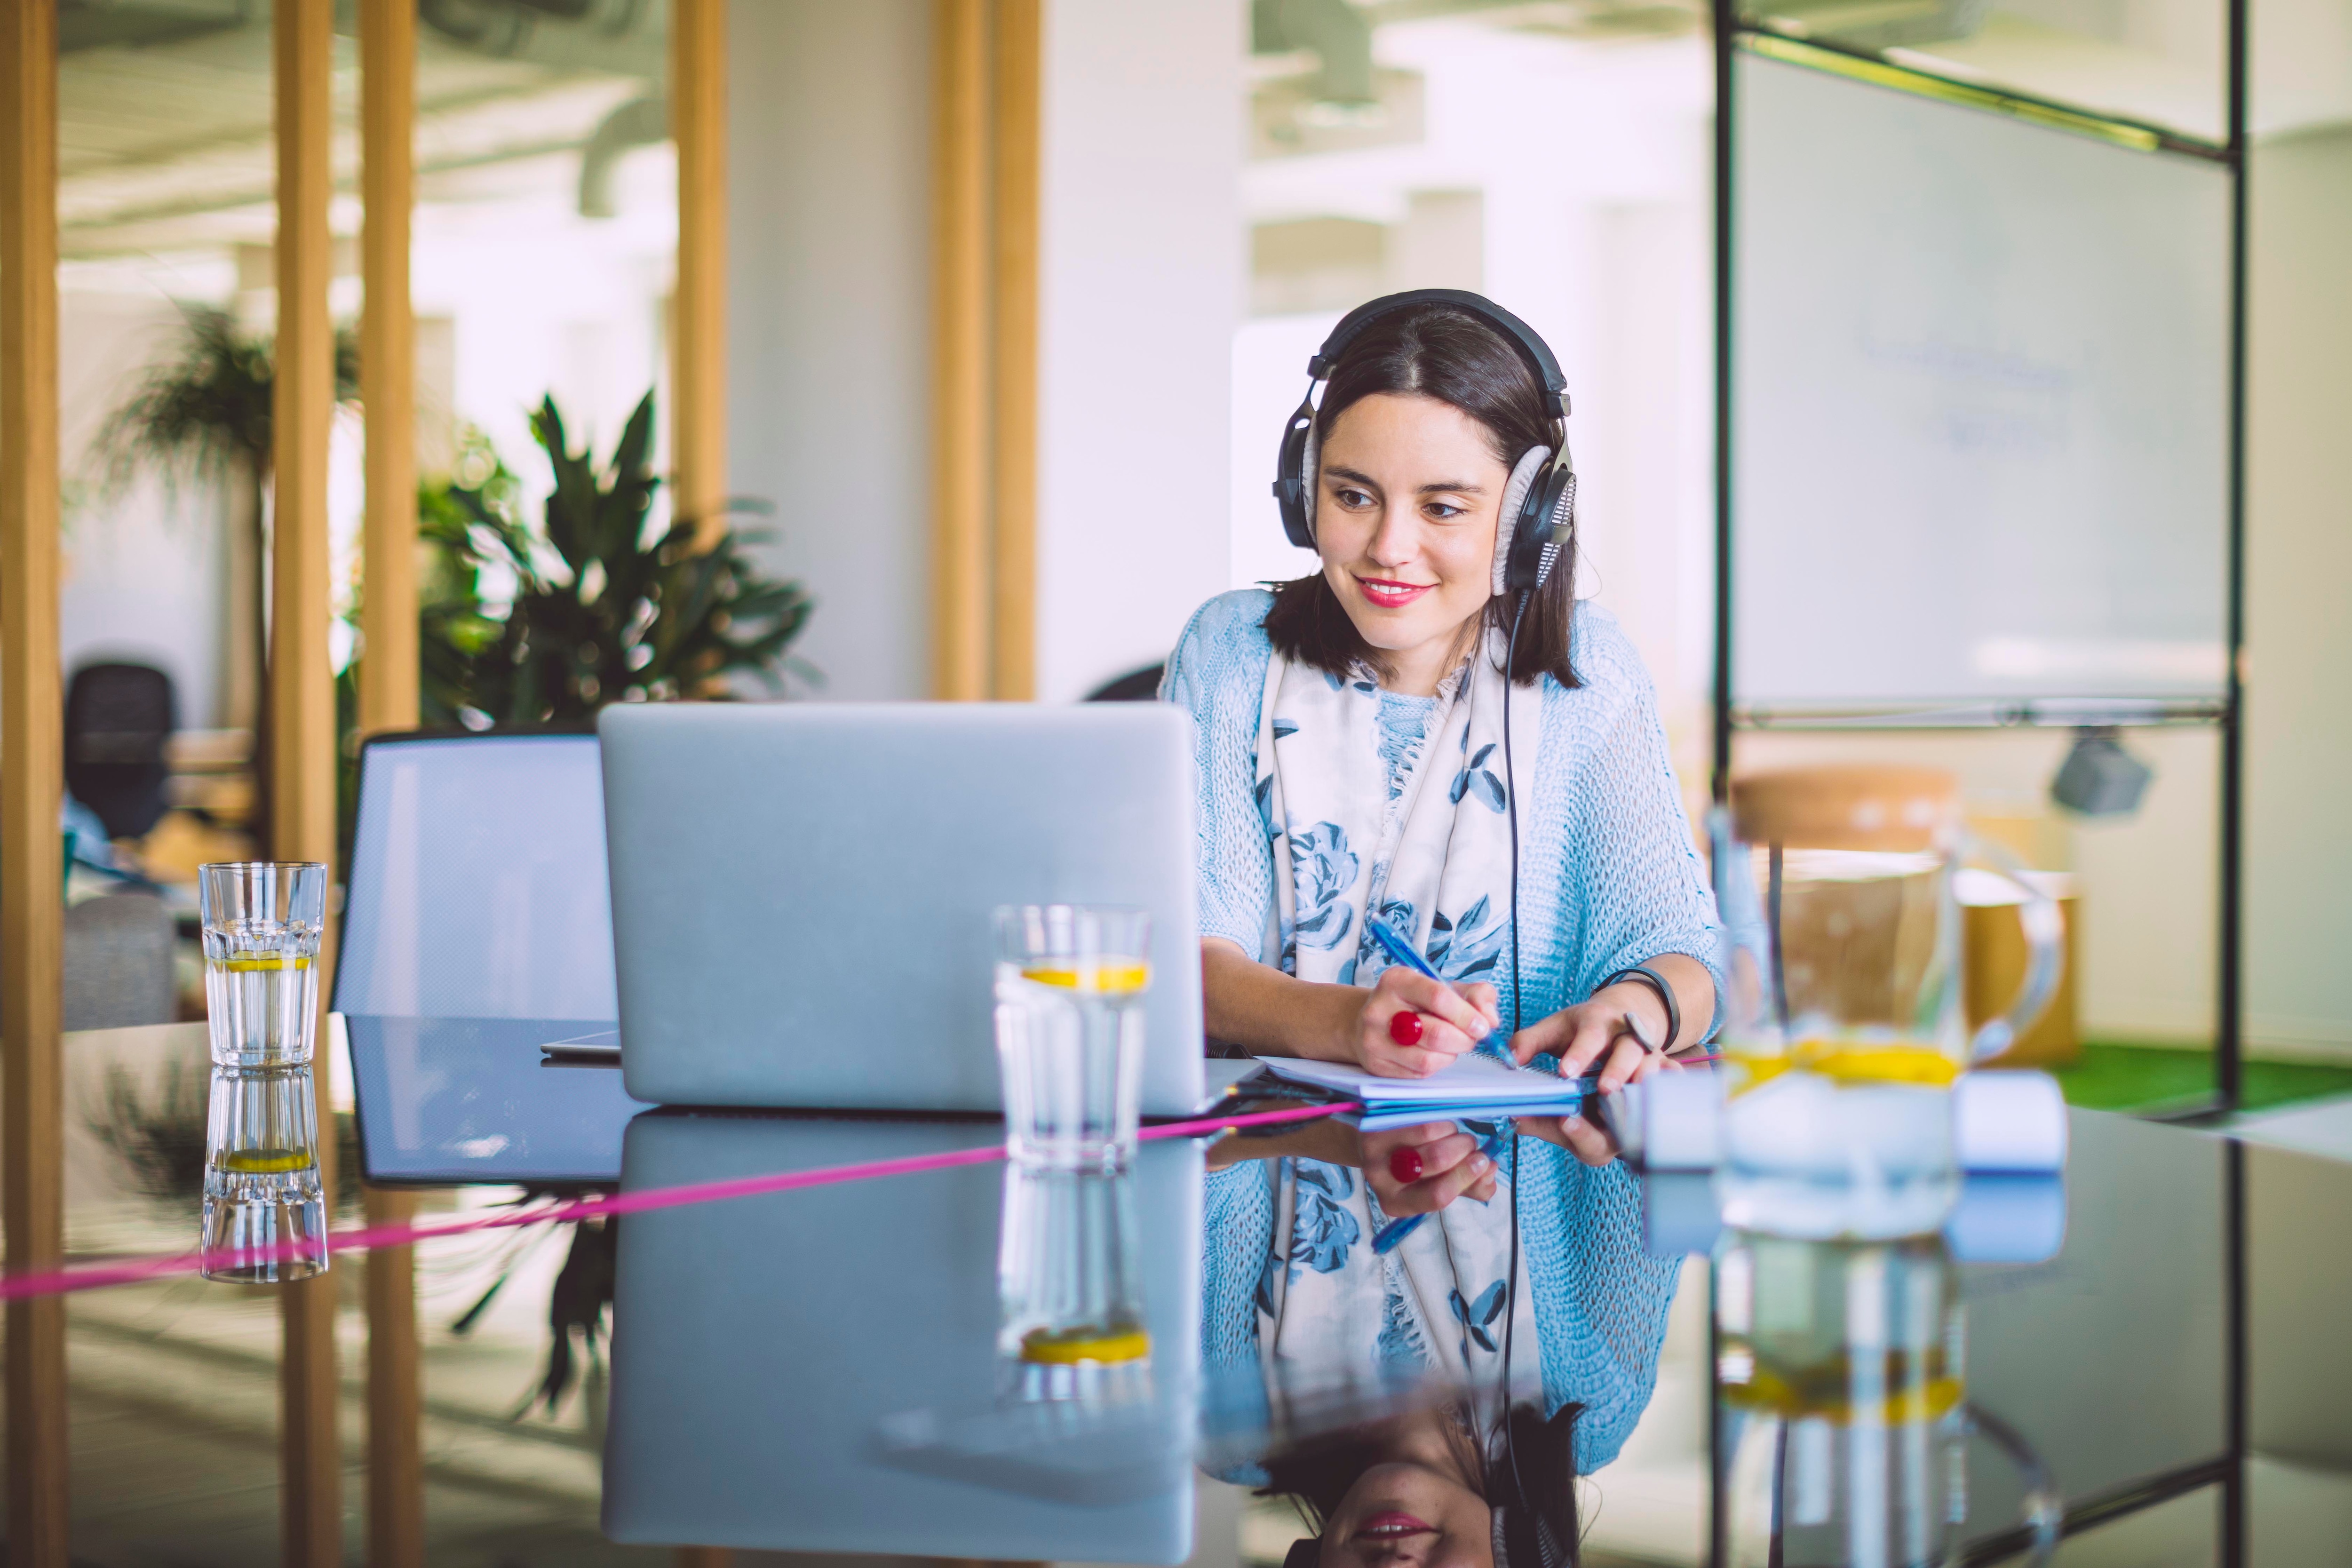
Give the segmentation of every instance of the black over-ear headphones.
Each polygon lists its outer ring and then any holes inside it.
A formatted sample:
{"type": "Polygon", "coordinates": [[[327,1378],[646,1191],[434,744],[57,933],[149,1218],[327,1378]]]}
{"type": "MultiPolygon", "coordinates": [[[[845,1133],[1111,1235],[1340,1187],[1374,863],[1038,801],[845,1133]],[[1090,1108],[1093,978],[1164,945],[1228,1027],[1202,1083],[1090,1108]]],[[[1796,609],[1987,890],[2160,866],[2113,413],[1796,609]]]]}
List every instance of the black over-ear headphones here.
{"type": "Polygon", "coordinates": [[[1427,288],[1386,296],[1360,306],[1340,321],[1308,363],[1309,388],[1286,426],[1273,489],[1290,542],[1302,549],[1316,548],[1314,522],[1318,481],[1315,385],[1326,381],[1341,354],[1370,322],[1397,310],[1427,304],[1447,306],[1486,322],[1515,347],[1542,387],[1547,411],[1555,423],[1555,447],[1531,448],[1517,463],[1504,501],[1517,504],[1497,521],[1509,547],[1498,562],[1495,593],[1530,591],[1542,586],[1573,535],[1577,480],[1564,434],[1570,402],[1557,360],[1541,337],[1513,314],[1473,291],[1427,288]]]}

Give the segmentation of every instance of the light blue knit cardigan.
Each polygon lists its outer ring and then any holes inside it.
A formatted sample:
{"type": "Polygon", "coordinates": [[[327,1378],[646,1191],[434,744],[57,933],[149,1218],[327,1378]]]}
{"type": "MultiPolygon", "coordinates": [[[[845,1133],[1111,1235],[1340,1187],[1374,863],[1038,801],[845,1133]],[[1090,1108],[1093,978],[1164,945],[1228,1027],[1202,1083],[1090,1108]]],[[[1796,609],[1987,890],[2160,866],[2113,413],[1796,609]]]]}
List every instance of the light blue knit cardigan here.
{"type": "MultiPolygon", "coordinates": [[[[1585,996],[1614,969],[1675,952],[1716,964],[1717,924],[1704,868],[1691,842],[1648,675],[1612,616],[1580,603],[1573,623],[1572,664],[1583,684],[1572,691],[1544,677],[1544,731],[1522,816],[1520,960],[1526,966],[1521,1020],[1529,1024],[1585,996]]],[[[1592,1170],[1548,1142],[1519,1140],[1521,1228],[1538,1326],[1547,1414],[1573,1400],[1585,1405],[1576,1437],[1579,1469],[1590,1471],[1612,1460],[1650,1398],[1679,1262],[1651,1258],[1643,1246],[1639,1185],[1621,1164],[1592,1170]]],[[[1270,644],[1262,624],[1272,595],[1247,589],[1221,595],[1197,611],[1170,662],[1160,695],[1191,710],[1198,726],[1198,857],[1202,931],[1258,953],[1274,900],[1272,855],[1255,796],[1256,742],[1270,644]]],[[[1202,1358],[1210,1368],[1255,1365],[1258,1351],[1254,1289],[1271,1241],[1276,1161],[1243,1161],[1207,1178],[1202,1358]]],[[[1516,980],[1506,948],[1496,980],[1507,1010],[1516,980]]]]}

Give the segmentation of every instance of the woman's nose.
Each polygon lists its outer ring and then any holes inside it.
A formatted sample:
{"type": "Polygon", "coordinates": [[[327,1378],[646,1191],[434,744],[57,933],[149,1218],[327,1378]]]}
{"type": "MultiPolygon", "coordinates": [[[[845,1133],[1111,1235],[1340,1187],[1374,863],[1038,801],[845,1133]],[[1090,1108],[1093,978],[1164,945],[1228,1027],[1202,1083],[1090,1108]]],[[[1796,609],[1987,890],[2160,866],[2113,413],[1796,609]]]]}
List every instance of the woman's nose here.
{"type": "Polygon", "coordinates": [[[1372,560],[1384,567],[1395,567],[1410,563],[1418,553],[1418,529],[1410,507],[1391,506],[1384,510],[1370,542],[1368,552],[1372,560]]]}

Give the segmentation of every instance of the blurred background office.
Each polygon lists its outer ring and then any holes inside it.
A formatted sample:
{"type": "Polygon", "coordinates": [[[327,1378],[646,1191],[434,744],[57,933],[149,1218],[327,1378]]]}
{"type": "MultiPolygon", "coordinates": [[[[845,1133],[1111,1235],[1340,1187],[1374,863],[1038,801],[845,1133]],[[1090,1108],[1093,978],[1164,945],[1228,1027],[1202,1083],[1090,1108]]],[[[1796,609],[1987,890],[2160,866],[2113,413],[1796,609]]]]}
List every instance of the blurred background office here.
{"type": "MultiPolygon", "coordinates": [[[[1207,3],[1050,9],[1039,49],[1032,323],[988,318],[988,334],[1034,327],[1029,406],[992,382],[982,446],[1028,451],[1025,477],[947,438],[940,361],[961,351],[943,284],[940,72],[942,18],[929,5],[803,5],[777,0],[729,13],[726,491],[764,503],[749,559],[814,602],[776,675],[793,697],[842,700],[971,694],[1068,700],[1163,657],[1192,607],[1222,588],[1301,572],[1264,492],[1272,437],[1320,332],[1351,302],[1402,286],[1474,287],[1510,304],[1559,346],[1577,399],[1571,433],[1585,486],[1582,591],[1618,616],[1651,666],[1694,805],[1710,769],[1714,566],[1709,37],[1697,8],[1634,4],[1207,3]],[[958,514],[977,537],[943,551],[940,519],[958,514]]],[[[65,7],[60,173],[67,665],[145,664],[169,676],[177,716],[162,818],[138,831],[160,879],[177,880],[249,811],[261,617],[250,463],[191,467],[137,395],[154,378],[205,376],[268,336],[274,312],[267,16],[227,0],[65,7]]],[[[529,417],[546,396],[601,463],[643,395],[656,401],[650,468],[667,471],[677,169],[667,134],[665,5],[439,0],[420,8],[414,274],[420,482],[531,523],[554,484],[529,417]]],[[[2323,0],[2274,0],[2255,17],[2247,541],[2246,1036],[2257,1057],[2352,1053],[2352,983],[2333,960],[2352,844],[2332,792],[2352,742],[2330,672],[2345,668],[2339,620],[2321,600],[2347,547],[2319,450],[2346,402],[2340,276],[2352,95],[2352,16],[2323,0]]],[[[2080,1037],[2159,1046],[2210,1042],[2214,1010],[2218,742],[2212,726],[2179,725],[2127,738],[2155,776],[2135,813],[2071,817],[2046,793],[2074,736],[2062,728],[1899,740],[1741,733],[1738,766],[1887,754],[1958,768],[1979,825],[2077,893],[2080,1037]]],[[[1920,7],[1896,52],[1927,67],[2211,139],[2224,133],[2223,8],[2202,0],[2084,7],[2022,0],[2001,7],[1920,7]]],[[[357,653],[362,421],[352,386],[336,423],[331,483],[339,664],[357,653]]],[[[425,594],[505,616],[518,586],[499,551],[442,551],[425,594]]],[[[334,312],[358,310],[356,146],[338,140],[334,312]]],[[[338,105],[355,110],[355,59],[340,37],[338,105]]],[[[1833,33],[1844,13],[1798,6],[1794,23],[1833,33]]],[[[234,408],[173,408],[171,417],[233,420],[234,408]]]]}
{"type": "MultiPolygon", "coordinates": [[[[1284,541],[1265,480],[1308,353],[1349,306],[1410,286],[1480,289],[1531,321],[1567,369],[1583,501],[1580,588],[1624,624],[1654,677],[1687,803],[1703,807],[1717,759],[1716,74],[1709,11],[1686,0],[858,0],[724,3],[721,328],[723,469],[683,508],[656,488],[639,534],[646,574],[666,529],[729,526],[732,581],[765,608],[706,662],[671,672],[583,635],[599,591],[548,537],[560,460],[609,490],[680,468],[679,245],[681,198],[668,0],[418,0],[411,270],[424,721],[478,728],[580,717],[604,700],[729,694],[753,700],[1078,699],[1157,664],[1212,594],[1311,569],[1284,541]],[[513,687],[520,642],[580,665],[541,700],[513,687]],[[650,394],[633,472],[604,469],[650,394]]],[[[65,1028],[163,1026],[203,1016],[185,891],[198,863],[266,849],[270,660],[271,357],[278,310],[270,0],[58,0],[58,309],[66,780],[75,797],[65,1028]]],[[[2250,31],[2244,554],[2242,1032],[2250,1108],[2352,1093],[2352,846],[2347,509],[2336,460],[2352,395],[2352,0],[2259,0],[2250,31]]],[[[1931,763],[1958,774],[1973,826],[2053,879],[2072,914],[2069,992],[2033,1047],[2080,1102],[2139,1110],[2199,1101],[2214,1081],[2225,812],[2221,724],[2194,717],[2125,729],[2114,742],[2149,772],[2131,810],[2091,816],[2053,802],[2051,784],[2082,737],[2058,722],[1873,732],[1746,721],[1729,742],[1734,772],[1843,760],[1931,763]]],[[[594,1540],[596,1370],[522,1422],[508,1419],[539,1375],[564,1243],[453,1249],[420,1266],[436,1524],[476,1552],[621,1552],[594,1540]]],[[[2207,144],[2228,140],[2227,9],[2217,0],[1790,0],[1774,26],[2207,144]]],[[[192,1110],[163,1046],[89,1040],[67,1050],[75,1246],[153,1241],[108,1152],[152,1145],[192,1110]]],[[[270,1372],[268,1309],[184,1310],[159,1293],[94,1300],[77,1320],[77,1388],[129,1408],[196,1363],[270,1372]]],[[[340,353],[326,489],[341,750],[362,731],[365,421],[356,342],[340,353]]],[[[362,310],[359,5],[333,5],[330,312],[346,326],[362,310]]],[[[94,1561],[185,1530],[142,1520],[144,1476],[78,1470],[94,1561]]],[[[268,1424],[268,1397],[251,1388],[180,1412],[245,1432],[268,1424]]],[[[274,1550],[275,1517],[222,1507],[224,1552],[274,1550]]],[[[2220,636],[2170,653],[2196,686],[2221,680],[2220,636]]]]}

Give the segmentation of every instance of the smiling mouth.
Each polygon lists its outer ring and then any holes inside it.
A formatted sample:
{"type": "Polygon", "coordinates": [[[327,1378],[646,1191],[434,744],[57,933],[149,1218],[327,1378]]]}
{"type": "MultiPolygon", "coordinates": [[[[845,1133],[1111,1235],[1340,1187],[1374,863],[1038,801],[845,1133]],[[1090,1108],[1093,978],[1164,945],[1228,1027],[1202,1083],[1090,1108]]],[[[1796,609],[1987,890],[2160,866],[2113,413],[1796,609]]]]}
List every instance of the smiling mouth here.
{"type": "Polygon", "coordinates": [[[1399,1511],[1386,1511],[1372,1516],[1362,1522],[1353,1533],[1359,1540],[1394,1541],[1414,1535],[1437,1533],[1435,1527],[1413,1515],[1399,1511]]]}
{"type": "Polygon", "coordinates": [[[1400,608],[1409,605],[1433,588],[1435,584],[1419,584],[1386,580],[1359,577],[1355,579],[1367,600],[1376,607],[1400,608]]]}

